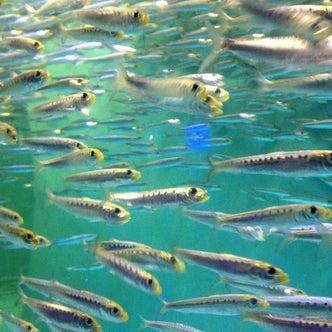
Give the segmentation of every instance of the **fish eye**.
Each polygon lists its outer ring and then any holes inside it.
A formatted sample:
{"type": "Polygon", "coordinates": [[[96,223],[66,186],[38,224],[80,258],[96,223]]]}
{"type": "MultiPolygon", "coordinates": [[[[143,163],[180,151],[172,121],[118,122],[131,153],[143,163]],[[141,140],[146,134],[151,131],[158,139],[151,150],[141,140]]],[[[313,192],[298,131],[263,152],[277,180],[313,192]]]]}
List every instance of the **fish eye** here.
{"type": "Polygon", "coordinates": [[[317,211],[317,207],[313,205],[310,207],[310,212],[311,214],[315,214],[317,211]]]}
{"type": "Polygon", "coordinates": [[[32,331],[32,325],[28,324],[27,327],[27,331],[32,331]]]}
{"type": "Polygon", "coordinates": [[[192,90],[193,92],[197,90],[199,86],[197,83],[194,83],[192,87],[192,90]]]}
{"type": "Polygon", "coordinates": [[[9,135],[11,131],[9,130],[11,129],[7,128],[6,133],[8,135],[9,135]]]}
{"type": "Polygon", "coordinates": [[[220,94],[221,93],[221,89],[220,88],[216,88],[215,92],[216,94],[220,94]]]}
{"type": "Polygon", "coordinates": [[[276,269],[272,266],[269,266],[267,270],[267,274],[270,275],[274,275],[276,273],[276,269]]]}
{"type": "Polygon", "coordinates": [[[153,281],[152,277],[151,279],[150,277],[147,281],[148,285],[152,285],[153,281]]]}
{"type": "Polygon", "coordinates": [[[25,236],[26,243],[27,242],[31,242],[32,236],[30,233],[26,233],[25,236]]]}
{"type": "Polygon", "coordinates": [[[88,95],[85,91],[82,95],[83,100],[84,99],[87,99],[88,97],[88,95]]]}
{"type": "Polygon", "coordinates": [[[132,173],[132,172],[129,168],[126,172],[127,175],[131,175],[132,173]]]}
{"type": "Polygon", "coordinates": [[[170,259],[171,263],[176,263],[176,257],[172,255],[170,259]]]}
{"type": "Polygon", "coordinates": [[[88,317],[86,317],[85,320],[85,322],[87,326],[91,326],[93,323],[93,322],[92,318],[88,317]]]}
{"type": "Polygon", "coordinates": [[[75,145],[78,149],[79,148],[81,147],[81,144],[77,142],[75,145]]]}
{"type": "Polygon", "coordinates": [[[115,214],[119,214],[120,213],[120,209],[119,208],[115,208],[114,211],[115,214]]]}
{"type": "Polygon", "coordinates": [[[38,48],[40,45],[38,41],[35,41],[37,42],[33,42],[35,43],[33,44],[35,48],[38,48]]]}
{"type": "Polygon", "coordinates": [[[311,25],[311,29],[316,30],[320,29],[319,28],[319,24],[320,23],[316,22],[311,25]]]}
{"type": "Polygon", "coordinates": [[[198,191],[197,188],[193,188],[195,187],[189,189],[189,194],[192,195],[196,195],[198,191]]]}
{"type": "Polygon", "coordinates": [[[135,17],[133,18],[138,18],[139,16],[139,12],[137,11],[135,11],[133,15],[135,17]]]}
{"type": "Polygon", "coordinates": [[[257,305],[258,301],[256,298],[251,298],[250,301],[250,305],[254,305],[253,306],[257,305]]]}
{"type": "Polygon", "coordinates": [[[93,150],[91,150],[90,155],[92,157],[96,156],[95,155],[95,151],[93,150]]]}
{"type": "Polygon", "coordinates": [[[115,307],[113,308],[112,309],[113,314],[118,314],[119,312],[118,308],[115,307]]]}
{"type": "Polygon", "coordinates": [[[34,74],[34,78],[40,78],[41,76],[41,72],[40,71],[36,71],[34,74]]]}

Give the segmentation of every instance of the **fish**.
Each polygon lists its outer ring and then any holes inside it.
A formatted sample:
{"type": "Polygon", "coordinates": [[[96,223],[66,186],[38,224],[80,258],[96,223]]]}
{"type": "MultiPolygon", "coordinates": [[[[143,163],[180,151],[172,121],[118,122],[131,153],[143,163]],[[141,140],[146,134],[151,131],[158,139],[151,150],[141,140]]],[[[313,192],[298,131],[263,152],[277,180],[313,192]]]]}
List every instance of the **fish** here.
{"type": "Polygon", "coordinates": [[[126,203],[128,205],[137,205],[145,207],[161,206],[176,205],[184,205],[188,204],[201,203],[207,201],[209,197],[206,190],[200,188],[190,187],[185,187],[181,188],[172,188],[158,189],[147,191],[136,192],[114,193],[109,193],[108,199],[126,203]]]}
{"type": "Polygon", "coordinates": [[[130,220],[130,216],[129,212],[120,206],[106,201],[93,199],[87,197],[83,198],[71,197],[58,196],[49,191],[48,192],[50,202],[54,203],[63,209],[79,217],[89,220],[90,222],[94,222],[105,221],[109,225],[120,225],[129,221],[130,220]]]}
{"type": "Polygon", "coordinates": [[[229,285],[240,289],[253,294],[261,296],[302,296],[307,295],[303,290],[285,285],[268,285],[257,283],[247,283],[239,281],[233,279],[229,279],[224,277],[222,280],[229,285]]]}
{"type": "Polygon", "coordinates": [[[52,281],[41,279],[28,277],[21,275],[20,284],[28,287],[42,294],[64,302],[80,310],[85,311],[95,317],[101,318],[112,322],[119,323],[128,322],[128,314],[119,304],[107,298],[85,290],[81,290],[67,286],[57,281],[52,281]]]}
{"type": "Polygon", "coordinates": [[[95,95],[89,92],[81,92],[83,93],[72,94],[43,104],[33,109],[32,112],[35,116],[41,117],[45,117],[45,115],[61,115],[62,112],[66,113],[70,111],[81,111],[88,114],[87,107],[95,103],[96,99],[95,95]]]}
{"type": "Polygon", "coordinates": [[[164,251],[151,248],[147,248],[140,246],[136,246],[136,247],[120,249],[111,252],[113,253],[143,267],[143,268],[161,270],[174,272],[172,271],[183,273],[185,270],[185,266],[184,262],[174,255],[170,253],[164,251]]]}
{"type": "Polygon", "coordinates": [[[175,106],[178,111],[181,111],[181,105],[187,107],[183,107],[183,112],[195,113],[203,115],[217,116],[222,113],[221,107],[222,103],[213,96],[209,94],[207,89],[203,83],[198,80],[187,78],[143,78],[129,75],[123,67],[119,66],[116,81],[116,89],[127,91],[133,96],[156,103],[161,106],[173,107],[175,106]]]}
{"type": "Polygon", "coordinates": [[[48,0],[48,1],[41,6],[41,7],[36,10],[31,6],[25,3],[25,7],[28,12],[35,16],[43,16],[58,15],[64,13],[64,12],[82,8],[87,5],[89,4],[89,0],[48,0]]]}
{"type": "Polygon", "coordinates": [[[41,316],[41,318],[47,322],[53,323],[59,326],[59,327],[67,329],[67,328],[82,332],[85,331],[98,332],[102,331],[100,324],[91,316],[81,311],[66,306],[56,302],[52,302],[40,300],[33,298],[27,296],[21,292],[21,297],[23,302],[29,306],[32,310],[41,316]]]}
{"type": "Polygon", "coordinates": [[[32,91],[36,90],[50,78],[50,74],[46,70],[40,69],[30,70],[21,74],[17,75],[6,81],[0,83],[0,96],[7,96],[11,97],[18,96],[29,93],[32,91]]]}
{"type": "Polygon", "coordinates": [[[162,292],[162,288],[159,283],[159,282],[153,275],[134,264],[130,262],[124,258],[115,254],[111,251],[94,250],[94,255],[96,259],[106,267],[112,273],[120,276],[123,280],[140,289],[151,294],[160,295],[162,292]]]}
{"type": "Polygon", "coordinates": [[[0,219],[1,223],[6,223],[10,224],[19,225],[23,224],[24,220],[22,216],[17,212],[8,208],[1,206],[0,207],[0,219]]]}
{"type": "Polygon", "coordinates": [[[185,324],[171,322],[163,321],[154,321],[142,319],[143,321],[143,327],[147,327],[155,329],[159,331],[181,332],[203,332],[203,331],[192,327],[188,325],[183,325],[185,324]]]}
{"type": "Polygon", "coordinates": [[[139,29],[147,26],[150,22],[149,15],[144,11],[139,9],[126,7],[127,8],[115,7],[105,7],[101,8],[91,9],[75,10],[73,13],[76,19],[84,23],[93,25],[94,26],[107,31],[112,32],[119,30],[123,30],[126,32],[134,32],[139,31],[139,29]]]}
{"type": "Polygon", "coordinates": [[[88,89],[89,84],[89,80],[85,78],[81,77],[71,77],[67,78],[63,78],[56,81],[52,83],[41,86],[37,91],[47,92],[54,91],[60,93],[74,93],[78,91],[82,91],[82,92],[88,89]]]}
{"type": "Polygon", "coordinates": [[[221,275],[221,281],[224,276],[227,279],[248,283],[256,283],[258,282],[263,285],[272,285],[285,284],[289,282],[288,274],[279,268],[267,262],[226,253],[219,253],[200,251],[181,248],[175,248],[174,250],[176,254],[202,267],[213,270],[221,275]]]}
{"type": "Polygon", "coordinates": [[[88,166],[94,165],[99,162],[102,162],[104,158],[103,153],[99,149],[95,148],[86,148],[77,150],[62,156],[55,158],[47,160],[42,161],[38,161],[42,167],[56,167],[79,166],[88,166]]]}
{"type": "Polygon", "coordinates": [[[300,295],[301,296],[266,296],[264,297],[270,304],[268,311],[272,313],[302,316],[306,315],[323,317],[330,318],[332,317],[331,311],[332,307],[332,298],[327,297],[300,295]]]}
{"type": "Polygon", "coordinates": [[[30,53],[38,53],[43,52],[45,47],[44,46],[40,41],[31,38],[25,37],[7,37],[0,39],[0,49],[5,50],[19,50],[24,51],[30,53]]]}
{"type": "Polygon", "coordinates": [[[76,235],[60,239],[52,242],[51,246],[64,246],[69,245],[82,244],[82,243],[86,244],[91,241],[95,240],[97,236],[96,234],[80,234],[76,235]]]}
{"type": "Polygon", "coordinates": [[[332,150],[294,150],[296,151],[275,152],[264,154],[255,155],[219,161],[210,160],[212,168],[209,175],[210,178],[216,173],[221,171],[226,172],[250,174],[262,174],[283,176],[312,177],[326,177],[331,176],[332,172],[332,150]]]}
{"type": "Polygon", "coordinates": [[[254,295],[242,294],[217,294],[204,297],[195,298],[171,302],[163,302],[163,311],[168,310],[174,310],[182,312],[203,314],[226,315],[240,315],[247,311],[252,311],[250,310],[258,311],[267,309],[269,305],[268,301],[263,298],[254,295]]]}
{"type": "Polygon", "coordinates": [[[288,6],[266,7],[261,4],[257,4],[251,1],[243,0],[237,0],[229,2],[239,8],[243,9],[251,14],[255,15],[255,17],[264,19],[265,23],[271,23],[282,29],[286,27],[289,28],[291,34],[300,35],[313,41],[327,38],[331,33],[331,28],[328,21],[321,16],[309,10],[297,10],[292,6],[288,6]]]}
{"type": "Polygon", "coordinates": [[[263,62],[273,64],[289,65],[311,67],[316,66],[328,68],[332,61],[331,52],[331,46],[329,43],[329,38],[327,38],[315,43],[297,36],[284,36],[255,38],[224,38],[210,22],[206,21],[206,25],[213,41],[212,52],[204,60],[198,72],[202,72],[213,63],[218,56],[227,51],[235,53],[253,61],[258,65],[263,62]]]}
{"type": "Polygon", "coordinates": [[[269,328],[276,329],[280,331],[314,331],[312,330],[318,331],[327,332],[332,330],[332,319],[326,319],[314,316],[304,316],[282,315],[272,314],[260,312],[246,312],[244,316],[246,319],[260,324],[269,328]]]}
{"type": "Polygon", "coordinates": [[[58,151],[64,151],[68,150],[72,151],[85,149],[89,147],[86,144],[79,140],[74,139],[65,137],[55,136],[53,137],[50,136],[46,137],[24,137],[19,141],[23,144],[37,149],[43,149],[48,152],[53,150],[58,151]]]}
{"type": "Polygon", "coordinates": [[[293,77],[289,78],[273,80],[269,80],[263,77],[264,76],[259,76],[255,83],[257,84],[257,90],[262,92],[269,91],[279,91],[285,94],[292,94],[296,93],[301,94],[317,95],[324,96],[325,99],[331,93],[332,81],[332,73],[319,73],[306,76],[293,77]]]}
{"type": "Polygon", "coordinates": [[[81,41],[93,41],[100,42],[107,46],[111,46],[118,40],[124,39],[124,35],[123,31],[112,31],[112,32],[98,28],[94,26],[90,25],[85,25],[84,27],[78,28],[73,28],[69,29],[62,26],[62,43],[65,43],[68,37],[81,41]]]}
{"type": "Polygon", "coordinates": [[[16,144],[18,140],[18,138],[16,130],[14,127],[7,123],[3,122],[0,121],[0,142],[6,144],[16,144]]]}
{"type": "MultiPolygon", "coordinates": [[[[12,314],[8,314],[1,310],[0,311],[0,316],[9,329],[13,332],[38,332],[39,330],[30,322],[24,320],[15,316],[12,314]]],[[[1,324],[1,320],[0,318],[0,322],[1,324]]]]}
{"type": "Polygon", "coordinates": [[[253,226],[268,227],[289,228],[290,226],[302,224],[319,224],[331,218],[332,218],[332,211],[325,207],[319,205],[309,204],[287,204],[289,205],[274,206],[262,209],[234,214],[222,214],[218,213],[216,217],[221,227],[224,225],[243,226],[253,226]]]}
{"type": "Polygon", "coordinates": [[[22,248],[33,250],[37,248],[39,244],[38,238],[37,237],[35,233],[30,230],[15,225],[0,223],[0,232],[5,235],[7,239],[15,245],[19,246],[22,248]]]}
{"type": "Polygon", "coordinates": [[[124,249],[134,248],[138,248],[153,249],[149,246],[141,243],[130,241],[124,241],[115,239],[111,239],[107,241],[100,241],[88,242],[90,243],[85,242],[84,245],[85,247],[93,252],[96,250],[107,251],[116,251],[124,249]]]}
{"type": "Polygon", "coordinates": [[[92,185],[100,184],[105,185],[115,185],[127,183],[140,179],[141,175],[139,171],[129,168],[124,168],[109,168],[101,169],[74,174],[66,177],[65,180],[67,182],[71,182],[79,184],[92,185]]]}

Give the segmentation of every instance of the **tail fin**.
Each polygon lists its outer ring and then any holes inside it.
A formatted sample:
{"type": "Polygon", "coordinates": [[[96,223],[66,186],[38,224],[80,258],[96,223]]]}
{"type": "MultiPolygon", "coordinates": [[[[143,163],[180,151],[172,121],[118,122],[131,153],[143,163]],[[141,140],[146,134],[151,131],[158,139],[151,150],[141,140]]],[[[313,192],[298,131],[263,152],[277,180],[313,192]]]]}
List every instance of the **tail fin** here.
{"type": "Polygon", "coordinates": [[[205,21],[206,26],[211,36],[213,42],[212,49],[211,53],[205,58],[200,67],[198,72],[201,73],[205,71],[215,60],[223,51],[224,47],[224,43],[225,37],[221,36],[217,29],[208,21],[205,21]]]}

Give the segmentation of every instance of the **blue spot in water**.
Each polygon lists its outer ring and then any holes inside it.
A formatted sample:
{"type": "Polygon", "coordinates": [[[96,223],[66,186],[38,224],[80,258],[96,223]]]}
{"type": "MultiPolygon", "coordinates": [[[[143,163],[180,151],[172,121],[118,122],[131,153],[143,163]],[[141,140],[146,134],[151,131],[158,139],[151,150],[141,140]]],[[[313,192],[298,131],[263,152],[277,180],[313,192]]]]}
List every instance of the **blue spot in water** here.
{"type": "Polygon", "coordinates": [[[186,145],[187,149],[192,150],[198,150],[202,151],[211,149],[210,148],[210,144],[211,132],[210,126],[207,124],[196,124],[198,125],[193,125],[185,127],[185,137],[186,145]]]}

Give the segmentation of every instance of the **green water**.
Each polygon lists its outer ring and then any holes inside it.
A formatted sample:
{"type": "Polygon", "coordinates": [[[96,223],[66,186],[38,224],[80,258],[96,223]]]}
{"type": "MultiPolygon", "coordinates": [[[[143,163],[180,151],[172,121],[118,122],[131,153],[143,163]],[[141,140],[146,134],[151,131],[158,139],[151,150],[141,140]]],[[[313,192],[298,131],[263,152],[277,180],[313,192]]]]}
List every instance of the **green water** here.
{"type": "MultiPolygon", "coordinates": [[[[136,102],[124,91],[115,92],[114,77],[103,79],[103,73],[118,68],[115,61],[83,62],[69,61],[54,63],[54,58],[14,64],[5,68],[4,79],[11,72],[21,72],[34,68],[43,68],[49,71],[53,79],[63,76],[83,76],[89,79],[91,88],[104,90],[103,94],[96,94],[97,102],[90,107],[90,116],[78,113],[56,121],[41,122],[32,119],[30,111],[37,105],[59,97],[59,93],[47,93],[44,100],[32,94],[22,101],[13,100],[1,106],[0,120],[8,122],[16,128],[19,137],[59,135],[78,138],[89,146],[99,148],[105,155],[101,168],[116,162],[125,162],[141,171],[142,176],[137,186],[108,189],[112,191],[128,191],[187,186],[197,186],[207,189],[210,197],[208,201],[190,208],[202,210],[234,213],[287,203],[275,195],[255,195],[255,188],[269,188],[287,192],[294,196],[330,198],[331,188],[320,179],[220,173],[207,181],[209,168],[185,165],[200,162],[207,163],[210,156],[218,154],[234,157],[285,150],[316,149],[329,149],[331,140],[330,130],[304,130],[302,123],[314,119],[321,120],[329,118],[331,106],[327,100],[315,101],[300,95],[262,94],[247,89],[251,71],[240,65],[228,51],[219,57],[209,71],[224,75],[225,88],[231,93],[223,108],[225,115],[248,113],[256,115],[254,120],[218,121],[205,116],[196,116],[184,111],[161,109],[150,103],[136,102]],[[177,146],[186,147],[185,128],[195,124],[208,124],[213,138],[227,138],[229,143],[216,146],[211,143],[209,150],[170,149],[177,146]],[[160,168],[139,168],[140,164],[164,158],[181,156],[186,159],[184,164],[160,168]],[[95,140],[102,135],[125,135],[130,137],[122,140],[95,140]],[[150,125],[174,118],[180,119],[180,124],[150,125]],[[117,125],[104,123],[104,121],[127,118],[123,124],[117,125]],[[127,142],[152,143],[151,146],[129,146],[127,142]],[[96,121],[95,127],[86,125],[87,120],[96,121]]],[[[114,228],[103,223],[90,223],[86,220],[75,217],[48,202],[47,190],[66,196],[87,196],[103,200],[105,192],[98,186],[77,192],[78,187],[64,182],[64,177],[90,168],[39,168],[38,159],[47,159],[52,155],[39,155],[23,149],[14,150],[8,146],[1,146],[0,166],[21,165],[35,165],[35,169],[29,172],[13,172],[1,170],[0,196],[1,204],[18,212],[25,218],[24,226],[53,241],[79,234],[90,233],[96,234],[99,241],[114,238],[144,243],[154,248],[170,251],[175,247],[228,253],[267,261],[281,268],[289,274],[292,286],[302,289],[311,295],[331,296],[331,250],[317,260],[318,244],[300,241],[285,245],[282,237],[269,235],[264,242],[247,241],[235,234],[224,231],[216,231],[192,220],[183,214],[181,207],[163,207],[146,211],[131,209],[131,222],[114,228]]],[[[55,279],[65,284],[106,296],[121,304],[128,313],[129,321],[124,324],[113,324],[100,320],[104,331],[137,331],[141,324],[141,317],[151,320],[160,319],[184,323],[206,331],[264,331],[265,329],[236,316],[215,316],[167,312],[160,316],[161,300],[171,301],[220,293],[229,293],[231,289],[218,281],[217,274],[186,262],[186,271],[182,274],[152,271],[164,289],[160,299],[135,288],[104,269],[84,272],[68,271],[69,267],[93,263],[93,256],[80,245],[71,246],[40,248],[34,251],[1,249],[0,286],[0,308],[35,323],[42,332],[48,329],[31,310],[19,302],[17,280],[21,274],[42,279],[55,279]]],[[[168,42],[184,38],[180,36],[157,37],[151,38],[148,31],[137,34],[123,44],[137,49],[136,54],[121,60],[123,65],[135,74],[150,77],[167,77],[167,69],[172,77],[196,73],[202,61],[210,52],[211,46],[184,48],[169,47],[168,42]],[[158,53],[164,55],[161,61],[139,60],[138,56],[158,53]]],[[[203,9],[188,13],[159,13],[147,10],[160,31],[169,27],[180,26],[187,32],[194,31],[205,24],[201,21],[190,21],[191,17],[204,13],[203,9]]],[[[58,31],[48,39],[40,39],[45,45],[45,54],[65,49],[68,45],[62,45],[58,31]]],[[[21,1],[8,1],[0,10],[2,14],[25,12],[21,1]]],[[[88,49],[79,54],[79,59],[107,54],[111,51],[103,46],[95,49],[88,49]]],[[[36,1],[32,5],[37,9],[41,3],[36,1]]],[[[9,331],[2,323],[0,331],[9,331]]],[[[31,292],[30,296],[39,296],[31,292]]]]}

